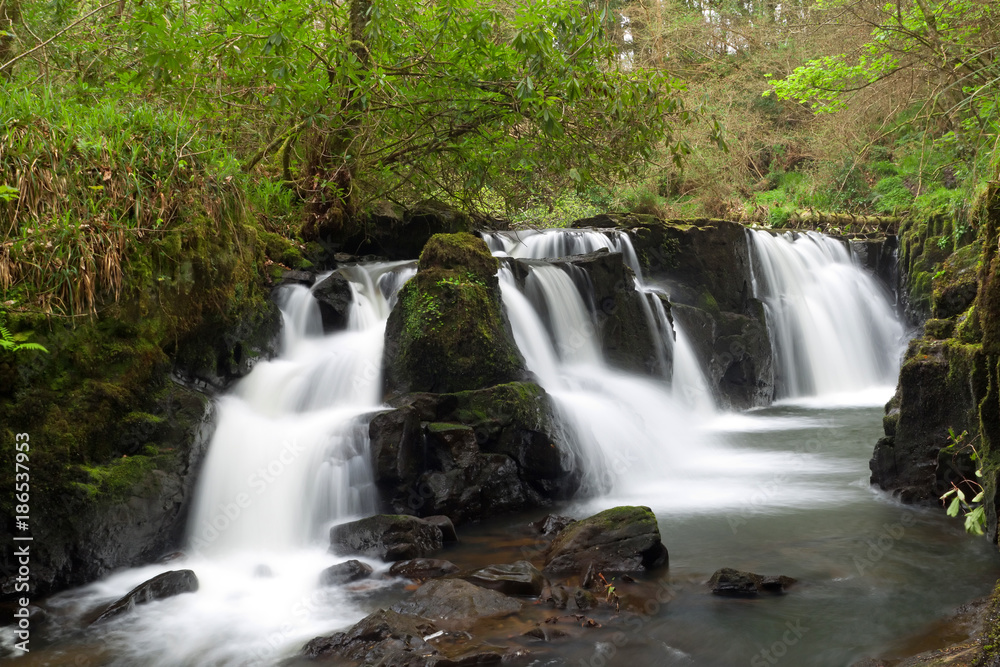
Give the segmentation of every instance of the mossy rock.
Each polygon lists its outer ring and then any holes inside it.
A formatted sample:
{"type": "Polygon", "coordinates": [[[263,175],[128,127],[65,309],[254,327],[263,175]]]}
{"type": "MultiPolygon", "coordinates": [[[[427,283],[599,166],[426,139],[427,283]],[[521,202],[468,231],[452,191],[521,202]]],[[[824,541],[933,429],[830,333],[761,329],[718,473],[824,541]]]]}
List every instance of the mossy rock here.
{"type": "Polygon", "coordinates": [[[657,567],[667,562],[667,549],[662,543],[656,517],[648,507],[622,505],[570,524],[558,533],[546,552],[545,572],[550,575],[583,573],[584,569],[590,567],[596,572],[620,572],[635,571],[657,567]]]}
{"type": "Polygon", "coordinates": [[[467,233],[433,236],[421,255],[418,274],[400,290],[399,300],[387,323],[384,359],[386,394],[393,395],[415,392],[446,393],[479,389],[522,379],[526,374],[523,358],[517,348],[501,303],[499,285],[495,275],[498,265],[482,240],[467,233]]]}

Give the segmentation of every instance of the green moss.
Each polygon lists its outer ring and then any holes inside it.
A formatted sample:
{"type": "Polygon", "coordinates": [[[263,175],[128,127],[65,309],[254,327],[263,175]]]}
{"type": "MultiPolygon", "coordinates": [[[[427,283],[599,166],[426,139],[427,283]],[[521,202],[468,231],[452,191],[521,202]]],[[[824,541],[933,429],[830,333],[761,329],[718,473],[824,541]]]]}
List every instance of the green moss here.
{"type": "Polygon", "coordinates": [[[479,238],[469,233],[461,232],[453,234],[436,234],[429,239],[420,256],[418,266],[421,270],[434,268],[448,270],[456,270],[483,278],[493,276],[499,268],[498,260],[493,257],[485,243],[479,238]]]}
{"type": "Polygon", "coordinates": [[[90,480],[85,483],[78,482],[74,484],[86,493],[88,498],[95,501],[104,500],[121,501],[128,497],[129,493],[138,486],[142,486],[140,493],[145,496],[149,484],[155,484],[150,475],[161,461],[159,456],[139,455],[128,457],[123,457],[101,466],[82,466],[90,480]]]}
{"type": "Polygon", "coordinates": [[[387,348],[387,383],[393,392],[430,391],[442,393],[483,388],[518,379],[524,374],[523,361],[508,332],[500,300],[499,284],[495,275],[498,264],[482,240],[467,233],[435,235],[425,246],[417,275],[401,289],[397,308],[393,311],[387,326],[387,338],[394,343],[387,348]]]}
{"type": "Polygon", "coordinates": [[[535,424],[538,430],[544,430],[542,426],[547,414],[545,405],[546,395],[543,389],[536,384],[527,382],[512,382],[497,385],[486,390],[459,392],[453,394],[458,402],[456,413],[463,422],[475,424],[491,420],[507,423],[535,424]]]}

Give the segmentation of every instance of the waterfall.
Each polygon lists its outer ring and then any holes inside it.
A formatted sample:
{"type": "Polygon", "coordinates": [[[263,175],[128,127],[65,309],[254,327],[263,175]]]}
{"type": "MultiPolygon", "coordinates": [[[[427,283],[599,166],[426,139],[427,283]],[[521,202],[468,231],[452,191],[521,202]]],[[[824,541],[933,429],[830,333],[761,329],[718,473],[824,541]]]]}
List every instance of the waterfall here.
{"type": "Polygon", "coordinates": [[[622,493],[627,479],[635,490],[662,480],[663,472],[689,469],[693,480],[703,473],[701,456],[684,456],[681,448],[699,441],[703,455],[714,449],[683,414],[690,406],[713,411],[712,397],[690,345],[685,350],[691,360],[678,380],[683,383],[690,381],[701,389],[686,388],[672,390],[662,382],[613,370],[604,362],[593,316],[586,303],[592,296],[580,293],[586,282],[569,274],[576,266],[552,264],[547,260],[605,249],[623,254],[623,260],[633,271],[654,336],[668,351],[673,349],[673,331],[658,288],[642,284],[639,263],[628,236],[619,232],[604,233],[592,230],[552,230],[526,233],[501,232],[483,235],[489,246],[499,257],[510,256],[529,260],[522,293],[510,269],[505,266],[499,271],[503,300],[517,344],[532,371],[551,398],[561,431],[565,454],[582,477],[581,495],[622,493]]]}
{"type": "Polygon", "coordinates": [[[296,549],[323,538],[331,523],[353,516],[373,513],[378,508],[368,447],[367,415],[381,407],[381,363],[385,324],[397,289],[415,270],[410,262],[347,267],[339,270],[350,282],[353,297],[346,331],[324,337],[317,302],[308,288],[298,285],[283,288],[280,305],[284,322],[279,358],[261,363],[230,393],[219,400],[216,427],[199,481],[188,533],[191,548],[211,554],[252,548],[276,551],[296,549]]]}
{"type": "Polygon", "coordinates": [[[889,295],[868,272],[863,270],[844,243],[814,232],[773,235],[763,230],[748,230],[755,267],[753,278],[754,295],[763,301],[775,353],[779,396],[791,398],[800,397],[846,395],[870,389],[880,390],[894,385],[904,342],[904,327],[893,309],[889,295]]]}
{"type": "MultiPolygon", "coordinates": [[[[634,247],[628,234],[615,230],[602,231],[585,229],[550,229],[484,233],[483,238],[495,256],[534,260],[547,260],[605,250],[622,253],[623,263],[633,272],[637,289],[645,295],[642,304],[647,324],[657,345],[654,350],[661,367],[670,375],[667,360],[673,358],[672,388],[673,396],[682,404],[703,413],[713,412],[716,408],[714,396],[692,346],[683,337],[682,328],[679,322],[671,322],[662,301],[669,296],[661,287],[646,282],[634,247]]],[[[539,287],[532,277],[540,267],[533,263],[525,289],[537,304],[541,301],[548,304],[539,287]]],[[[575,324],[562,319],[561,324],[580,329],[575,338],[593,340],[593,321],[588,317],[589,325],[575,324]]],[[[549,299],[562,300],[562,296],[551,292],[549,299]]],[[[551,274],[559,269],[549,266],[544,268],[551,274]]],[[[571,295],[569,299],[580,299],[571,295]]]]}

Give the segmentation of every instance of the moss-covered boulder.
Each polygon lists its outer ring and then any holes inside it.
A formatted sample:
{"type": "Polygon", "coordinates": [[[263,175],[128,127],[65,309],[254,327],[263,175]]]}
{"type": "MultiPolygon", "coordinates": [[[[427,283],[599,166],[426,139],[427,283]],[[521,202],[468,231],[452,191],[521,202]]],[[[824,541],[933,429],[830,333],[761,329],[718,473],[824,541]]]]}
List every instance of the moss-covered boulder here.
{"type": "Polygon", "coordinates": [[[479,389],[523,379],[526,374],[523,359],[517,348],[501,303],[499,284],[495,274],[499,266],[482,240],[467,233],[433,235],[420,256],[418,272],[400,291],[397,305],[393,310],[387,323],[384,362],[385,390],[389,396],[415,392],[445,393],[479,389]]]}
{"type": "Polygon", "coordinates": [[[666,547],[662,543],[656,517],[648,507],[632,506],[623,506],[610,509],[571,524],[558,533],[546,551],[544,572],[549,575],[564,575],[582,573],[588,569],[598,572],[627,572],[652,568],[665,564],[668,556],[666,547]]]}
{"type": "Polygon", "coordinates": [[[978,404],[986,390],[985,359],[980,345],[965,345],[953,339],[941,341],[922,338],[911,341],[900,374],[897,394],[889,404],[884,422],[886,434],[877,444],[870,464],[872,483],[906,501],[936,500],[952,483],[972,474],[975,467],[969,468],[968,451],[942,456],[942,450],[951,443],[949,431],[959,434],[965,431],[978,432],[978,404]]]}

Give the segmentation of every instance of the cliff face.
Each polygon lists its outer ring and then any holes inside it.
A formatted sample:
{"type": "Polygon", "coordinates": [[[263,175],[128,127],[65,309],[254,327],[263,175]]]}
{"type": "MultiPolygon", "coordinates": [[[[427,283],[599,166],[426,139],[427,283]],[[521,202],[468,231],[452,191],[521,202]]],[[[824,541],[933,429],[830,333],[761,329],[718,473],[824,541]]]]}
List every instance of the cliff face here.
{"type": "Polygon", "coordinates": [[[885,436],[877,443],[871,462],[872,483],[904,500],[934,502],[953,485],[976,479],[975,470],[981,467],[990,540],[997,541],[997,483],[1000,461],[1000,282],[997,243],[1000,236],[1000,184],[992,182],[973,211],[974,233],[943,218],[908,223],[900,230],[900,266],[911,318],[924,321],[922,335],[911,342],[901,372],[896,394],[886,407],[885,436]]]}

